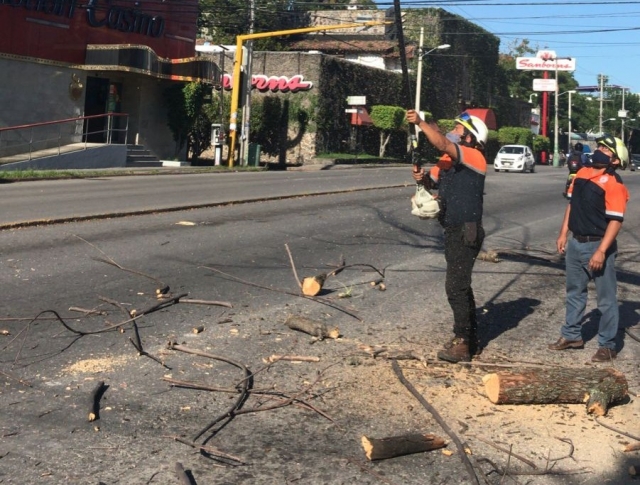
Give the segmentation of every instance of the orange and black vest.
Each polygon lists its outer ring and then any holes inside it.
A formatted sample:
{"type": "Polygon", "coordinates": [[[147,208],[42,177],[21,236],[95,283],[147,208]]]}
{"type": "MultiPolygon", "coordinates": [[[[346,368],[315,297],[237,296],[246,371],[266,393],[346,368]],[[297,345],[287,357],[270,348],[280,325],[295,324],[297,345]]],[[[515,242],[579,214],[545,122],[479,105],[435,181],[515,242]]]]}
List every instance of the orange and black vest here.
{"type": "Polygon", "coordinates": [[[468,147],[457,145],[458,153],[458,160],[453,160],[446,154],[441,157],[436,166],[432,167],[430,174],[431,179],[438,184],[438,192],[441,208],[439,219],[442,225],[446,227],[461,225],[467,222],[481,222],[483,212],[483,197],[486,172],[486,161],[481,151],[468,147]]]}
{"type": "Polygon", "coordinates": [[[628,191],[618,174],[614,172],[610,173],[603,168],[585,167],[579,170],[568,191],[571,207],[568,224],[569,229],[574,235],[603,237],[605,233],[609,220],[616,220],[622,222],[624,218],[624,214],[629,197],[628,191]]]}

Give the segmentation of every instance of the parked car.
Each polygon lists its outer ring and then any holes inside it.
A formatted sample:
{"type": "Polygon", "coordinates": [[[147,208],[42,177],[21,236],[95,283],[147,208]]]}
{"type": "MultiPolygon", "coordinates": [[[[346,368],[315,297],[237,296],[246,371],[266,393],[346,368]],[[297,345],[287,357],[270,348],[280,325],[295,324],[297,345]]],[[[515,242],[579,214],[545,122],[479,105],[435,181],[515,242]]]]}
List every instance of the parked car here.
{"type": "Polygon", "coordinates": [[[535,159],[531,148],[525,145],[505,145],[498,152],[494,161],[494,168],[496,172],[503,171],[512,171],[523,172],[530,171],[532,174],[535,170],[535,159]]]}
{"type": "Polygon", "coordinates": [[[629,166],[630,171],[635,171],[640,168],[640,154],[631,154],[629,166]]]}

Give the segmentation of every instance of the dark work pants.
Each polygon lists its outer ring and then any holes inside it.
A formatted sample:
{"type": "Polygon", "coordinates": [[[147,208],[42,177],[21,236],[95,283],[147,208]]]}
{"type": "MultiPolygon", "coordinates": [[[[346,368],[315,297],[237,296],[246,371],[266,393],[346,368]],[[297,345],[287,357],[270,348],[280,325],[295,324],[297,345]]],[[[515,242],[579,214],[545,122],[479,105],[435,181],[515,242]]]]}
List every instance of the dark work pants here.
{"type": "Polygon", "coordinates": [[[454,322],[454,336],[475,342],[477,338],[477,325],[475,309],[475,300],[471,285],[473,267],[477,256],[484,240],[484,232],[481,223],[477,223],[477,229],[475,233],[475,239],[473,239],[473,231],[465,230],[465,225],[445,227],[445,244],[446,276],[445,286],[447,298],[453,312],[454,322]]]}

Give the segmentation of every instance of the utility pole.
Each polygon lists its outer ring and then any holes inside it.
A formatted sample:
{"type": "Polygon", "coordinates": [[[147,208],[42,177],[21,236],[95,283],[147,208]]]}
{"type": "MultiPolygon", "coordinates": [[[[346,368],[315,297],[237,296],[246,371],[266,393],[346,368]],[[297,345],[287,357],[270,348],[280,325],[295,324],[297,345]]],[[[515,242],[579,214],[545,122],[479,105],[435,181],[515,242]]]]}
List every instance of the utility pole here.
{"type": "Polygon", "coordinates": [[[236,45],[232,84],[229,131],[230,135],[228,164],[229,168],[234,166],[238,127],[238,116],[240,77],[241,67],[243,60],[243,42],[254,39],[314,32],[326,30],[344,29],[388,24],[391,22],[381,21],[372,21],[368,22],[353,23],[304,28],[287,30],[240,35],[236,36],[236,45]]]}
{"type": "Polygon", "coordinates": [[[599,110],[599,135],[602,134],[603,122],[603,101],[604,81],[605,77],[603,74],[599,74],[598,78],[600,86],[599,110]]]}
{"type": "MultiPolygon", "coordinates": [[[[241,137],[242,141],[240,148],[239,161],[241,165],[248,165],[249,148],[250,128],[251,105],[252,83],[252,66],[253,40],[249,40],[246,45],[247,49],[247,57],[244,63],[245,80],[244,91],[244,104],[243,108],[241,137]]],[[[249,34],[254,34],[255,16],[255,0],[250,0],[249,34]]]]}
{"type": "Polygon", "coordinates": [[[625,139],[625,132],[624,134],[625,124],[626,115],[625,106],[625,89],[627,88],[622,87],[622,106],[620,114],[622,115],[621,118],[621,134],[620,138],[624,145],[625,139]]]}
{"type": "MultiPolygon", "coordinates": [[[[418,54],[418,62],[417,73],[416,88],[415,111],[420,114],[421,85],[423,63],[422,59],[423,53],[424,33],[424,29],[422,26],[420,29],[419,41],[418,54]]],[[[416,140],[418,140],[420,131],[418,124],[415,124],[415,132],[416,140]]]]}

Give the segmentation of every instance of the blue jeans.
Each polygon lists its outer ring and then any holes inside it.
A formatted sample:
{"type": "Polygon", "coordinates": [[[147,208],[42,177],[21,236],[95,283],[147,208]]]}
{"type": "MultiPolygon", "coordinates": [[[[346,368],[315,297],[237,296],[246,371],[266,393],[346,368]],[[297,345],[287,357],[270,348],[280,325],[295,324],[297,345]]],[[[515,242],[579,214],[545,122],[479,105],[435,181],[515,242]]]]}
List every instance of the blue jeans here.
{"type": "Polygon", "coordinates": [[[601,242],[591,242],[581,243],[572,238],[566,244],[566,318],[560,334],[567,340],[581,340],[581,322],[584,315],[587,302],[587,286],[590,279],[594,280],[596,289],[598,309],[601,313],[599,324],[598,341],[599,346],[615,350],[615,338],[618,330],[619,316],[617,297],[617,285],[615,265],[615,260],[617,253],[617,242],[612,245],[607,252],[603,270],[593,273],[587,268],[590,259],[601,242]]]}

